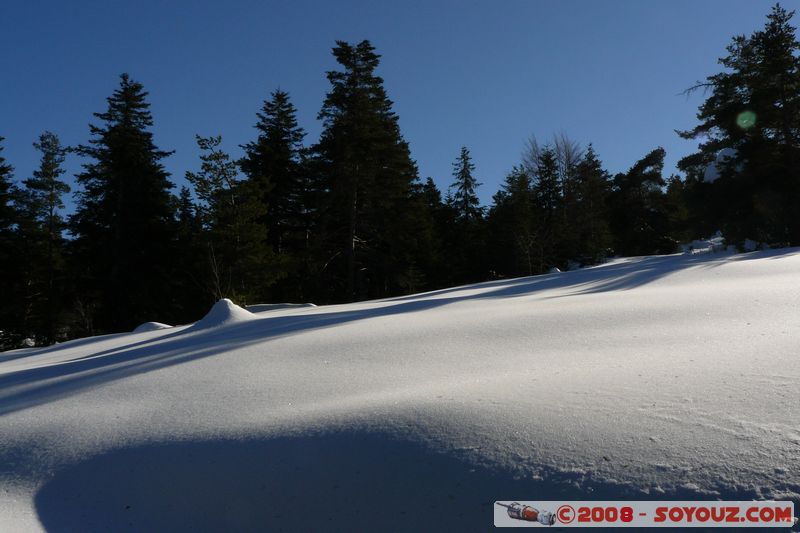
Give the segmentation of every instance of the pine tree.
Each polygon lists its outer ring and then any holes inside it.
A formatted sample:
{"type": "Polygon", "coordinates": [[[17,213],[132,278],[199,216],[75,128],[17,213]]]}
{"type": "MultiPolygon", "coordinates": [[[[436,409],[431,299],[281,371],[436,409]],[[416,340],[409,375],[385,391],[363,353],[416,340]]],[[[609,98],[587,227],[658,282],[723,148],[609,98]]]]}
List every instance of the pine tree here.
{"type": "Polygon", "coordinates": [[[657,253],[672,253],[678,244],[671,238],[663,188],[667,185],[662,175],[665,153],[664,149],[659,147],[640,160],[626,173],[614,176],[611,198],[612,212],[612,227],[616,241],[615,251],[622,255],[647,255],[657,253]]]}
{"type": "Polygon", "coordinates": [[[476,188],[481,185],[472,175],[475,169],[475,165],[472,162],[469,150],[463,146],[457,159],[453,164],[453,173],[454,181],[450,188],[449,203],[456,211],[458,219],[462,221],[472,221],[481,217],[483,213],[479,200],[476,193],[476,188]]]}
{"type": "MultiPolygon", "coordinates": [[[[800,68],[800,43],[790,22],[794,14],[776,4],[770,14],[763,30],[757,31],[750,36],[736,36],[727,48],[728,55],[718,61],[726,69],[689,90],[701,88],[711,93],[698,111],[699,126],[679,134],[686,138],[703,137],[699,152],[681,160],[678,167],[687,173],[688,182],[700,210],[710,211],[730,242],[741,244],[746,237],[768,243],[785,243],[800,244],[800,221],[796,215],[800,199],[800,68]],[[736,151],[729,164],[721,166],[721,177],[712,183],[702,183],[703,172],[722,148],[731,148],[736,151]]],[[[703,215],[695,213],[694,218],[704,219],[703,215]]]]}
{"type": "Polygon", "coordinates": [[[65,290],[64,237],[65,222],[60,213],[64,207],[62,196],[70,191],[70,186],[60,179],[64,171],[62,166],[66,157],[67,149],[62,146],[57,135],[46,131],[33,146],[42,153],[39,168],[33,172],[33,177],[23,181],[25,189],[20,193],[21,219],[20,230],[24,244],[23,250],[29,268],[25,271],[26,283],[26,301],[24,315],[28,329],[28,335],[36,337],[46,345],[56,340],[59,315],[64,303],[65,290]]]}
{"type": "Polygon", "coordinates": [[[401,135],[397,117],[383,87],[383,80],[375,74],[380,58],[368,40],[354,45],[338,40],[333,54],[342,69],[326,73],[331,86],[319,115],[324,127],[319,142],[314,148],[315,162],[324,184],[322,244],[319,273],[328,289],[328,298],[334,300],[351,300],[410,291],[418,288],[423,281],[414,262],[415,250],[418,244],[414,229],[419,203],[414,201],[414,188],[417,178],[416,165],[410,155],[408,145],[401,135]]]}
{"type": "Polygon", "coordinates": [[[77,148],[80,154],[90,159],[76,179],[83,189],[77,195],[76,213],[70,218],[71,231],[75,236],[73,243],[78,270],[81,297],[75,304],[86,317],[85,326],[91,332],[128,330],[142,322],[152,320],[170,321],[174,315],[176,304],[169,296],[174,263],[171,251],[175,236],[174,201],[169,191],[173,186],[166,171],[160,161],[171,154],[156,148],[150,130],[153,122],[143,86],[124,73],[120,78],[120,85],[107,100],[107,110],[94,115],[102,124],[89,126],[92,137],[88,145],[77,148]]]}
{"type": "Polygon", "coordinates": [[[257,182],[243,181],[239,178],[238,165],[221,149],[222,137],[196,137],[197,143],[202,152],[200,172],[186,172],[186,179],[192,184],[201,203],[197,208],[200,221],[206,232],[206,249],[208,265],[206,278],[208,290],[216,299],[227,297],[243,303],[253,303],[262,296],[265,289],[278,275],[269,268],[271,255],[266,238],[267,230],[262,221],[267,211],[262,202],[263,191],[257,187],[257,182]]]}

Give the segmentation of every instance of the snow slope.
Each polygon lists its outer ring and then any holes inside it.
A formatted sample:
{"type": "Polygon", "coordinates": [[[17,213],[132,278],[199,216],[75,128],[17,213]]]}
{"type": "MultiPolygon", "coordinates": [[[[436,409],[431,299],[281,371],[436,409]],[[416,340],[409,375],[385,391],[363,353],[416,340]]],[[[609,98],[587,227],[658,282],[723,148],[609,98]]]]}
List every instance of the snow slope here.
{"type": "Polygon", "coordinates": [[[292,308],[254,315],[223,300],[195,325],[77,340],[45,349],[8,352],[0,361],[0,531],[309,530],[435,530],[484,531],[492,525],[493,500],[598,499],[739,499],[800,497],[800,248],[735,255],[701,254],[622,259],[590,269],[478,284],[411,296],[346,305],[292,308]]]}

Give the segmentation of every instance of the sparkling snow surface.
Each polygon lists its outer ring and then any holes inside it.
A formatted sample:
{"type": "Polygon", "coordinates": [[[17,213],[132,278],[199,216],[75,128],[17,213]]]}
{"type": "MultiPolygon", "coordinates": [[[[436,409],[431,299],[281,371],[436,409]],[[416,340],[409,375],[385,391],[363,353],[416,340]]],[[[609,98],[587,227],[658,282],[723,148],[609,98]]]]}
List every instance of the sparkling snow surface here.
{"type": "Polygon", "coordinates": [[[800,249],[786,249],[735,255],[695,254],[623,259],[589,269],[478,284],[417,295],[347,305],[291,308],[256,315],[223,300],[195,325],[82,339],[45,349],[8,352],[0,360],[0,531],[309,530],[486,530],[492,526],[493,500],[600,499],[800,499],[800,249]]]}

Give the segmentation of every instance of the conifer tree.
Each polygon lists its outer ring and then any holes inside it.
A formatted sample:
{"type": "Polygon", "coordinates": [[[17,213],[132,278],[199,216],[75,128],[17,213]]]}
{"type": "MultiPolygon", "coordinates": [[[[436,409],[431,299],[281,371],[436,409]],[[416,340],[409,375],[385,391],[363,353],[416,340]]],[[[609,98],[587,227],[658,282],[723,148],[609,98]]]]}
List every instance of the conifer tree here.
{"type": "MultiPolygon", "coordinates": [[[[698,112],[699,124],[691,130],[679,133],[686,138],[701,138],[700,151],[681,160],[678,167],[688,174],[687,184],[691,187],[698,210],[711,212],[729,241],[740,244],[747,238],[767,243],[800,244],[800,218],[796,216],[800,194],[800,43],[790,22],[794,14],[776,4],[768,16],[764,28],[748,36],[736,36],[727,48],[728,55],[718,60],[725,70],[708,78],[688,91],[702,88],[710,93],[698,112]],[[735,150],[727,165],[721,165],[719,179],[711,183],[703,182],[704,171],[714,160],[717,153],[725,148],[735,150]]],[[[695,213],[694,218],[702,219],[704,215],[695,213]]]]}
{"type": "Polygon", "coordinates": [[[610,201],[612,206],[612,227],[616,241],[614,250],[621,255],[645,255],[657,253],[672,253],[676,247],[675,241],[671,239],[663,189],[666,183],[662,175],[665,153],[664,149],[659,147],[640,160],[626,173],[617,174],[614,178],[610,201]]]}
{"type": "Polygon", "coordinates": [[[536,203],[536,225],[538,229],[538,237],[536,241],[537,253],[537,270],[541,272],[556,266],[563,266],[564,260],[562,253],[563,219],[562,215],[563,205],[563,199],[562,188],[559,175],[559,167],[557,153],[551,146],[546,146],[540,151],[535,168],[536,172],[533,190],[536,203]]]}
{"type": "Polygon", "coordinates": [[[304,208],[302,204],[301,169],[302,143],[305,133],[297,124],[296,111],[286,92],[277,89],[271,95],[271,99],[264,102],[262,109],[257,115],[259,120],[255,127],[260,132],[256,141],[244,145],[245,156],[240,162],[243,173],[252,181],[266,194],[262,202],[269,207],[264,216],[270,240],[279,254],[285,248],[292,247],[304,208]]]}
{"type": "Polygon", "coordinates": [[[410,155],[408,145],[401,135],[397,116],[383,86],[383,80],[375,73],[381,59],[368,40],[354,45],[338,40],[333,54],[342,69],[326,73],[331,86],[319,115],[324,127],[319,142],[315,147],[315,163],[324,181],[324,212],[323,243],[320,275],[328,289],[328,299],[351,300],[415,290],[422,282],[414,259],[417,240],[414,227],[416,206],[422,205],[414,200],[414,185],[417,179],[416,165],[410,155]]]}
{"type": "Polygon", "coordinates": [[[262,222],[266,209],[262,202],[263,195],[256,182],[242,181],[239,177],[238,166],[221,147],[222,137],[197,137],[197,143],[201,151],[201,166],[199,172],[186,172],[186,178],[193,186],[200,203],[197,207],[199,219],[206,232],[207,273],[206,277],[208,290],[216,299],[228,297],[243,304],[254,303],[262,296],[265,289],[278,275],[270,266],[271,255],[267,242],[267,228],[262,222]]]}
{"type": "Polygon", "coordinates": [[[57,336],[57,325],[65,294],[64,237],[65,222],[60,213],[64,206],[62,196],[70,191],[70,187],[61,178],[67,149],[62,146],[57,135],[46,131],[33,146],[42,153],[39,167],[30,178],[23,181],[24,188],[20,193],[20,206],[21,216],[20,231],[24,245],[23,249],[28,267],[25,272],[26,299],[24,316],[28,330],[27,334],[47,344],[54,342],[57,336]]]}
{"type": "Polygon", "coordinates": [[[176,260],[175,265],[177,274],[172,285],[172,290],[176,300],[181,303],[177,310],[177,323],[191,322],[204,315],[215,301],[214,295],[209,291],[208,279],[207,240],[198,211],[189,188],[183,185],[175,202],[177,222],[175,249],[176,260]]]}
{"type": "Polygon", "coordinates": [[[70,228],[75,237],[73,244],[77,264],[81,299],[77,303],[86,319],[87,333],[129,330],[144,321],[159,320],[169,322],[173,317],[176,303],[171,300],[170,289],[174,260],[171,253],[175,235],[174,202],[169,190],[173,187],[161,161],[171,153],[157,149],[150,130],[153,120],[142,84],[132,80],[127,74],[121,74],[119,86],[107,100],[107,110],[94,115],[101,124],[89,126],[92,137],[89,144],[78,148],[78,153],[89,159],[76,179],[81,186],[76,198],[76,212],[70,219],[70,228]]]}
{"type": "Polygon", "coordinates": [[[462,221],[474,221],[482,216],[482,211],[476,192],[477,187],[481,185],[472,175],[476,167],[472,162],[469,150],[464,146],[462,146],[459,156],[453,164],[453,173],[454,181],[450,188],[449,202],[456,212],[458,219],[462,221]]]}
{"type": "MultiPolygon", "coordinates": [[[[21,274],[24,270],[16,250],[19,241],[15,230],[19,221],[19,215],[16,203],[18,192],[13,181],[13,167],[7,163],[2,153],[4,147],[0,144],[0,291],[4,296],[0,301],[0,351],[16,347],[21,338],[18,306],[22,299],[21,274]]],[[[0,136],[0,143],[5,139],[0,136]]]]}
{"type": "Polygon", "coordinates": [[[578,243],[577,256],[571,258],[583,264],[594,264],[602,260],[607,254],[613,243],[608,220],[608,197],[610,190],[610,177],[597,156],[593,147],[590,143],[583,157],[576,167],[576,211],[569,219],[571,224],[577,229],[578,243]]]}
{"type": "Polygon", "coordinates": [[[276,256],[273,266],[284,270],[285,277],[269,290],[273,296],[285,300],[293,300],[305,297],[305,279],[310,276],[311,235],[316,231],[318,194],[314,181],[315,176],[306,163],[305,150],[302,144],[305,132],[297,123],[296,110],[285,91],[275,90],[257,115],[258,121],[255,126],[259,134],[256,140],[243,146],[246,155],[240,162],[242,170],[252,184],[263,192],[262,201],[266,209],[261,221],[265,224],[269,242],[276,256]]]}
{"type": "Polygon", "coordinates": [[[494,261],[492,268],[497,274],[510,276],[537,274],[541,268],[537,253],[539,249],[538,245],[537,208],[534,195],[532,181],[527,171],[522,167],[515,167],[506,177],[501,189],[495,194],[489,216],[491,255],[494,261]]]}

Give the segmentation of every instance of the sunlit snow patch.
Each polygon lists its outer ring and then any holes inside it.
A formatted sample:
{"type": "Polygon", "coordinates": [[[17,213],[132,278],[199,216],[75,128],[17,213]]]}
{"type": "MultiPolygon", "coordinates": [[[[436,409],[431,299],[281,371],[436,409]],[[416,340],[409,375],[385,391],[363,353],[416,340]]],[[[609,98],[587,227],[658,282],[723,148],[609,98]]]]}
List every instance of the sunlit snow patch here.
{"type": "Polygon", "coordinates": [[[191,330],[215,328],[246,321],[253,320],[258,318],[252,313],[235,304],[229,299],[225,298],[220,300],[214,304],[210,311],[200,320],[192,326],[191,330]]]}
{"type": "MultiPolygon", "coordinates": [[[[720,150],[717,154],[714,162],[708,165],[704,173],[704,182],[711,183],[715,181],[721,176],[721,172],[724,164],[731,160],[735,159],[738,153],[736,149],[728,147],[720,150]]],[[[737,165],[737,169],[741,168],[737,165]]]]}

